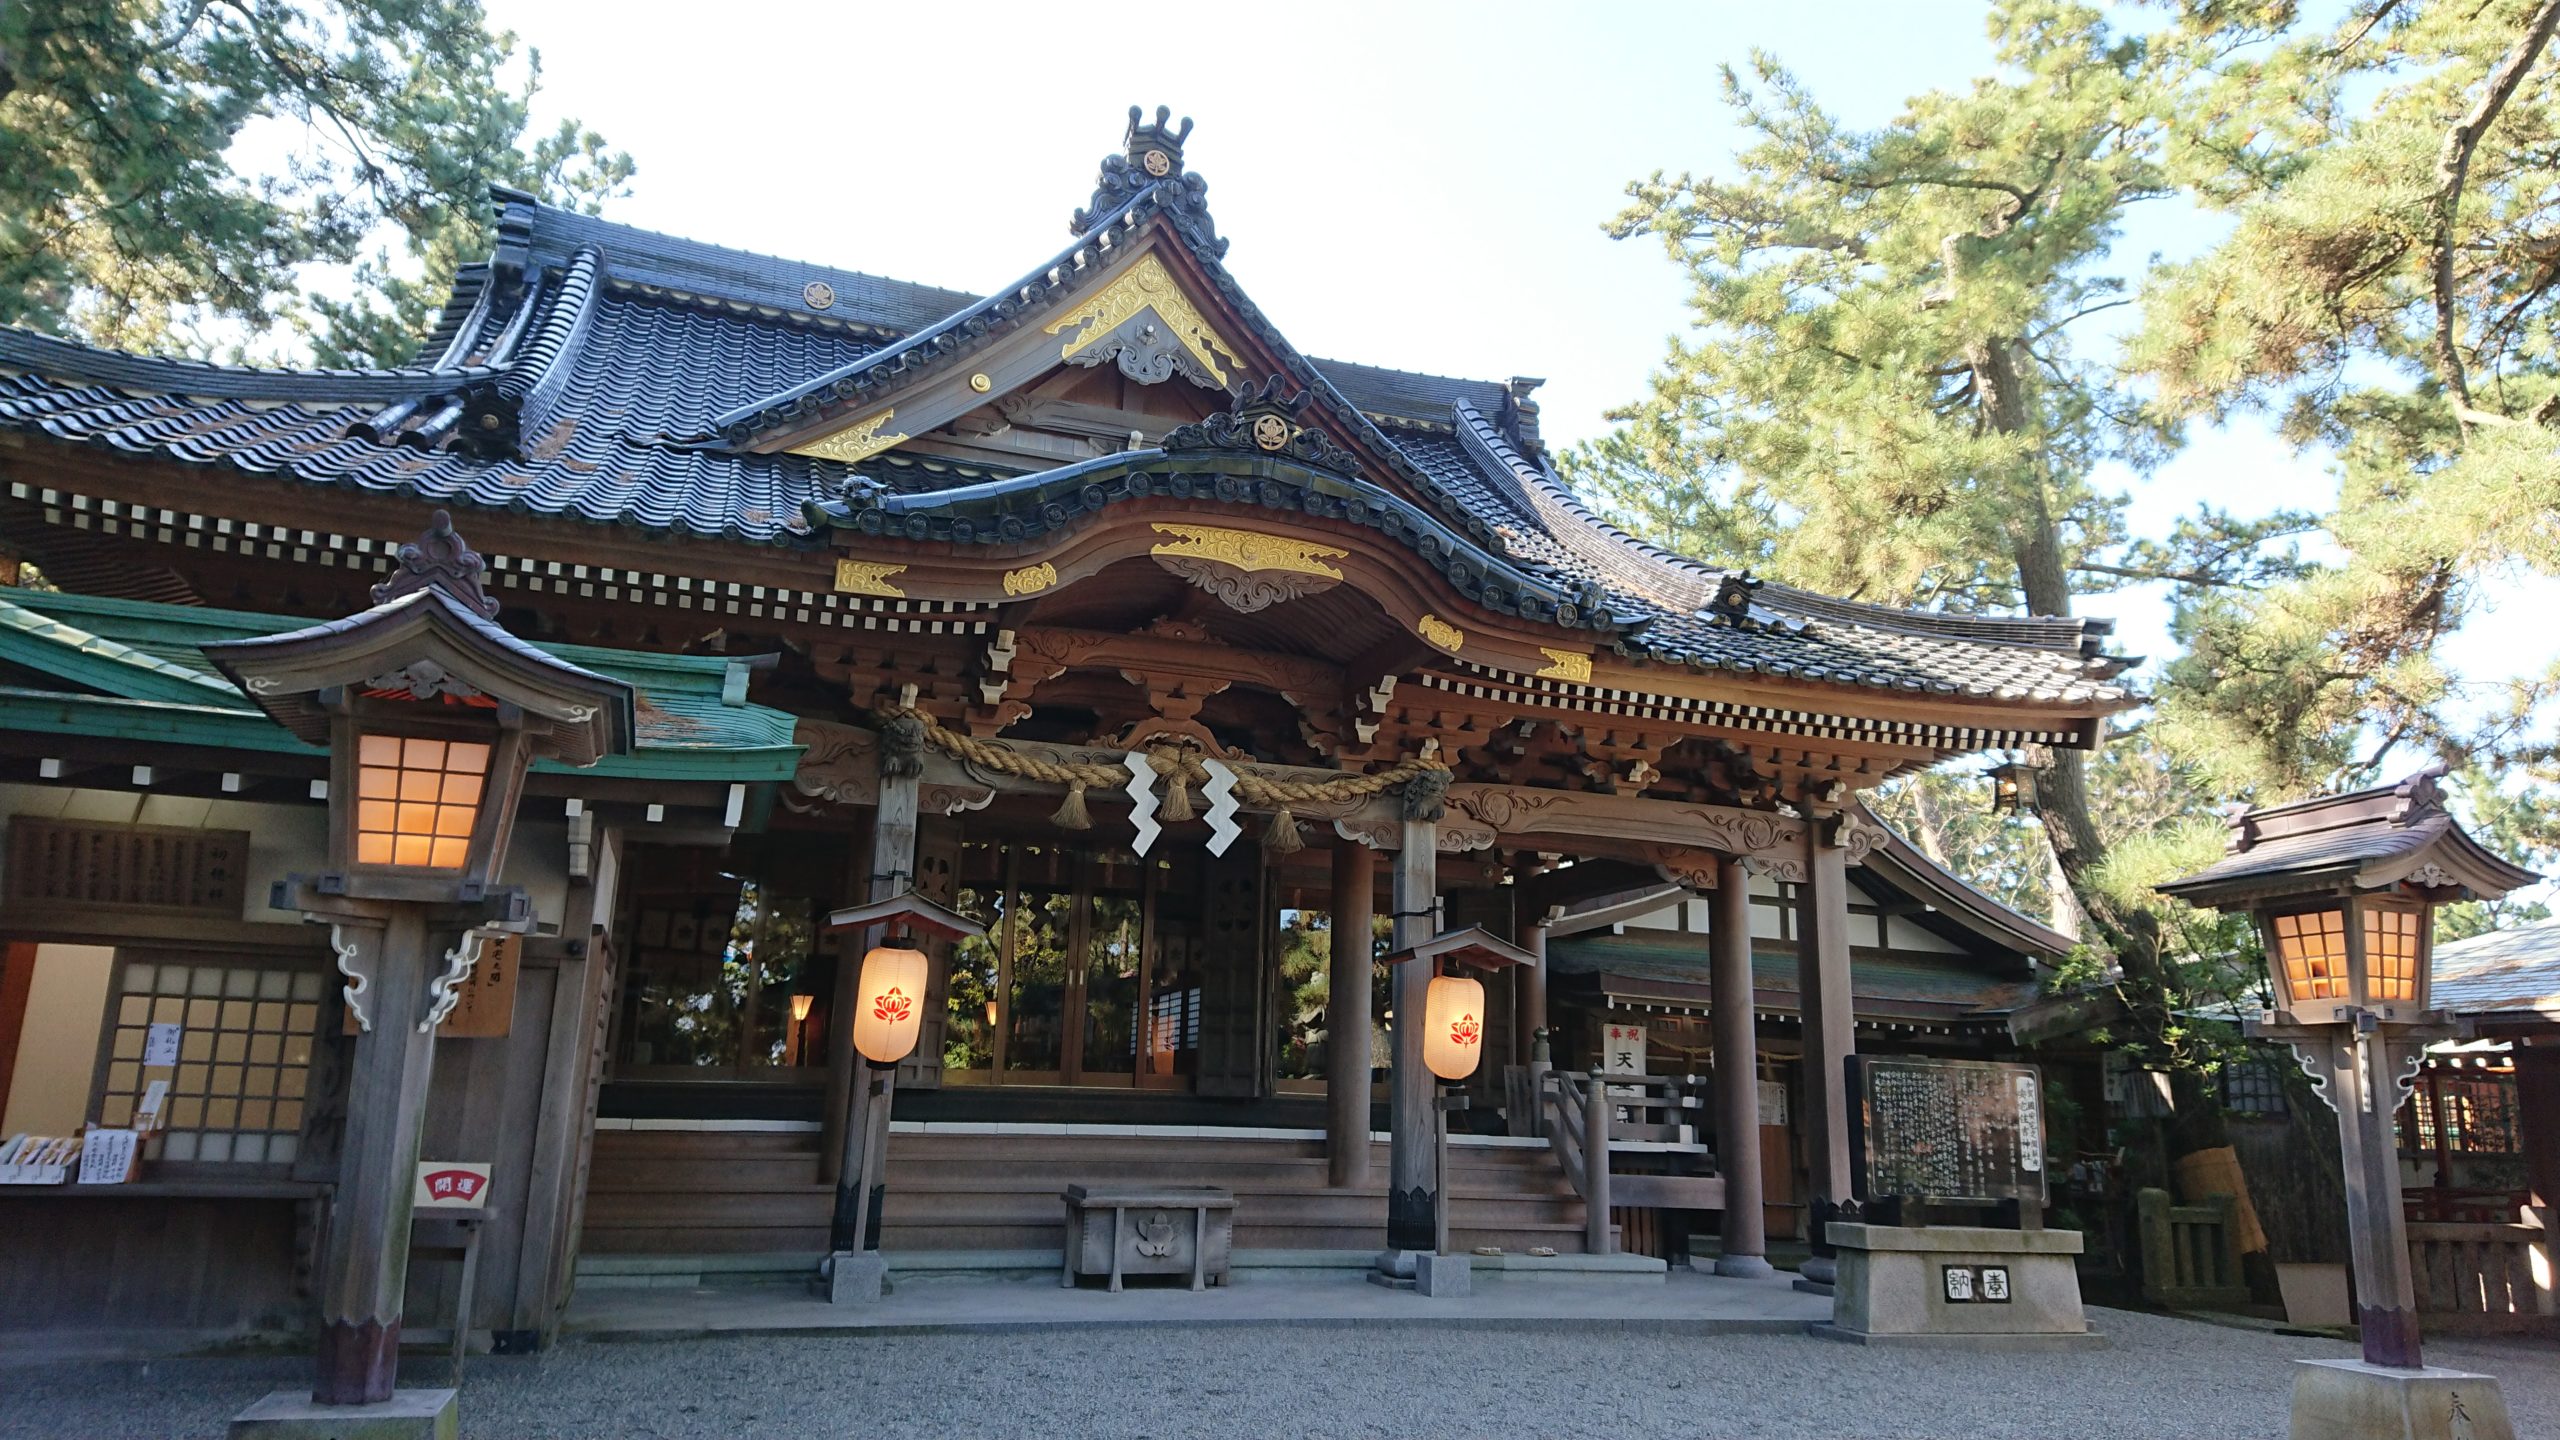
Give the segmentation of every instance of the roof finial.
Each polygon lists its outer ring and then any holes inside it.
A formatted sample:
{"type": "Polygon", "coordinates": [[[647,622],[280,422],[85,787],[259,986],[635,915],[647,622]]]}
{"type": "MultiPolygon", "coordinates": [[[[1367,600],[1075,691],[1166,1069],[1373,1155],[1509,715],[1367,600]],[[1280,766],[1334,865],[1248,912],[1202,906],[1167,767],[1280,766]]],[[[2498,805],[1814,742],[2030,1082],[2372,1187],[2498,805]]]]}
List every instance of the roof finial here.
{"type": "Polygon", "coordinates": [[[1073,215],[1070,234],[1084,236],[1130,212],[1133,201],[1152,192],[1151,208],[1163,212],[1188,241],[1210,259],[1222,258],[1227,244],[1216,236],[1205,206],[1205,182],[1185,168],[1184,147],[1194,122],[1186,116],[1175,126],[1169,106],[1158,106],[1151,122],[1141,106],[1131,106],[1122,153],[1104,156],[1091,203],[1073,215]]]}
{"type": "Polygon", "coordinates": [[[1129,123],[1124,138],[1125,159],[1152,180],[1165,178],[1183,172],[1183,144],[1194,126],[1192,118],[1183,117],[1177,130],[1169,127],[1171,107],[1158,105],[1153,124],[1143,122],[1143,107],[1132,105],[1129,112],[1129,123]]]}
{"type": "Polygon", "coordinates": [[[484,560],[455,532],[448,512],[440,508],[432,513],[427,527],[417,540],[401,546],[397,553],[398,566],[391,578],[371,589],[372,598],[378,606],[424,589],[440,589],[470,611],[489,619],[496,618],[501,604],[483,591],[484,560]]]}

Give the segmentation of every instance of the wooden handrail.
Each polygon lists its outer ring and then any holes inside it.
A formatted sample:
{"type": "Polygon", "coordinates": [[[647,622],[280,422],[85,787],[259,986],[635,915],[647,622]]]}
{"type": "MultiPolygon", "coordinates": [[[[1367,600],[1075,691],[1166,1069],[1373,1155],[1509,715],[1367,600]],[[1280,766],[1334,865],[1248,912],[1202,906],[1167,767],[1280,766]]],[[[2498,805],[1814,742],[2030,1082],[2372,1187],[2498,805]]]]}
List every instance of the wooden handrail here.
{"type": "Polygon", "coordinates": [[[1611,1172],[1608,1146],[1614,1101],[1605,1077],[1595,1071],[1587,1078],[1563,1072],[1549,1072],[1549,1087],[1541,1098],[1546,1111],[1546,1128],[1551,1147],[1572,1186],[1586,1204],[1586,1253],[1611,1254],[1610,1211],[1611,1172]]]}

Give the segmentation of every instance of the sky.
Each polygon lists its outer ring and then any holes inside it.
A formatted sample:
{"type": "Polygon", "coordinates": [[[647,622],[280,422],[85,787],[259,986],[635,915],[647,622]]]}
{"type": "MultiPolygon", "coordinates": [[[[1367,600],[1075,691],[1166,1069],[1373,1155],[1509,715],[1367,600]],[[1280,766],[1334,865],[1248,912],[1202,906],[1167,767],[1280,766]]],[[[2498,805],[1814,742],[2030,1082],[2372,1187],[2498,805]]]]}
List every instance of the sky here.
{"type": "MultiPolygon", "coordinates": [[[[1893,3],[1371,3],[1101,8],[1017,4],[623,3],[608,11],[566,0],[489,0],[490,19],[542,54],[541,121],[572,114],[638,159],[634,193],[608,206],[609,218],[724,245],[982,293],[1015,278],[1056,250],[1135,103],[1195,119],[1186,166],[1204,179],[1233,274],[1302,352],[1473,379],[1539,376],[1543,435],[1557,448],[1606,432],[1605,410],[1636,397],[1683,318],[1683,280],[1656,242],[1606,237],[1629,181],[1657,171],[1713,173],[1741,140],[1719,101],[1718,67],[1770,50],[1850,125],[1885,124],[1911,93],[1964,84],[1992,59],[1979,5],[1946,0],[1893,3]]],[[[2289,506],[2324,509],[2334,489],[2318,455],[2297,454],[2253,420],[2204,431],[2156,474],[2100,477],[2131,495],[2135,533],[2156,533],[2203,500],[2249,515],[2289,506]]],[[[2456,668],[2488,677],[2540,667],[2560,644],[2539,617],[2560,601],[2560,585],[2509,583],[2454,647],[2456,668]]],[[[2154,586],[2087,600],[2083,612],[2117,619],[2119,652],[2166,653],[2166,597],[2154,586]]],[[[2170,211],[2135,217],[2122,254],[2191,253],[2214,238],[2209,221],[2170,211]]]]}

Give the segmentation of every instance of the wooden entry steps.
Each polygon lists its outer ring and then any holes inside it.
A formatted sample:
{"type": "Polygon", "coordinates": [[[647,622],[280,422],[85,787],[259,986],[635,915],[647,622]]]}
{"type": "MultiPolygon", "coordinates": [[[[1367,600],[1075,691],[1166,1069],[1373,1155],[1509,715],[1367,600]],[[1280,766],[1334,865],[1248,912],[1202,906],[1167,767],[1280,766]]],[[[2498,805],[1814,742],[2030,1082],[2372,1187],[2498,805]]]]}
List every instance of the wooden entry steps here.
{"type": "MultiPolygon", "coordinates": [[[[883,1248],[896,1252],[1053,1250],[1063,1242],[1062,1190],[1070,1183],[1175,1183],[1220,1185],[1238,1195],[1237,1248],[1264,1250],[1361,1250],[1383,1245],[1388,1145],[1375,1142],[1370,1185],[1330,1189],[1322,1139],[1286,1131],[1142,1131],[1140,1127],[1041,1127],[1046,1133],[1005,1133],[992,1126],[902,1127],[891,1136],[883,1248]]],[[[590,1254],[742,1254],[823,1250],[833,1190],[818,1183],[817,1135],[808,1129],[632,1129],[597,1131],[582,1248],[590,1254]]],[[[1462,1248],[1496,1244],[1515,1254],[1543,1245],[1568,1254],[1583,1250],[1584,1208],[1545,1146],[1460,1142],[1451,1149],[1452,1243],[1462,1248]]]]}

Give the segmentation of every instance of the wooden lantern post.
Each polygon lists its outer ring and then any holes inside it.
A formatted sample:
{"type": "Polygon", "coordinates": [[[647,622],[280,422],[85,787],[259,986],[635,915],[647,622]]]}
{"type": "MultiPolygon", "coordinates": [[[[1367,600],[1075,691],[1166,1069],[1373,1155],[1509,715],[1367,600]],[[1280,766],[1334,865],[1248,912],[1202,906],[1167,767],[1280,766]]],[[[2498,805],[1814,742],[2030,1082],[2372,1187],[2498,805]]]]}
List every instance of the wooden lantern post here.
{"type": "Polygon", "coordinates": [[[832,931],[882,930],[882,938],[865,953],[854,975],[852,1041],[868,1076],[864,1102],[853,1111],[864,1132],[855,1165],[840,1170],[830,1229],[830,1253],[822,1265],[820,1281],[835,1304],[879,1299],[885,1264],[879,1252],[886,1149],[896,1067],[913,1051],[920,1030],[929,966],[921,945],[926,938],[958,939],[984,936],[984,926],[909,890],[879,900],[831,912],[826,928],[832,931]]]}
{"type": "Polygon", "coordinates": [[[1399,1029],[1412,1024],[1422,1066],[1440,1082],[1440,1093],[1433,1097],[1431,1146],[1434,1205],[1432,1249],[1428,1255],[1407,1255],[1392,1243],[1371,1278],[1392,1285],[1409,1284],[1424,1295],[1465,1295],[1472,1289],[1468,1258],[1450,1254],[1447,1163],[1449,1115],[1469,1107],[1461,1086],[1481,1065],[1486,993],[1480,980],[1454,973],[1459,967],[1492,970],[1535,964],[1536,956],[1472,926],[1410,944],[1387,957],[1399,995],[1418,994],[1422,1003],[1396,1014],[1399,1029]]]}
{"type": "MultiPolygon", "coordinates": [[[[635,716],[630,686],[565,663],[501,630],[480,583],[482,566],[440,510],[363,613],[309,629],[202,647],[217,667],[287,731],[330,752],[328,869],[279,881],[274,903],[330,927],[347,1010],[357,1027],[338,1180],[317,1284],[321,1325],[312,1402],[324,1407],[381,1406],[394,1400],[415,1169],[438,1025],[452,1009],[477,959],[481,932],[527,929],[535,919],[522,891],[499,884],[527,768],[536,758],[583,766],[632,748],[635,716]]],[[[261,1424],[276,1418],[273,1396],[251,1412],[261,1424]]]]}
{"type": "Polygon", "coordinates": [[[2159,889],[2196,905],[2252,912],[2264,943],[2273,1014],[2247,1026],[2252,1038],[2287,1043],[2338,1120],[2364,1362],[2306,1362],[2294,1396],[2295,1433],[2363,1435],[2359,1416],[2462,1412],[2467,1436],[2511,1435],[2494,1379],[2424,1367],[2409,1258],[2394,1117],[2408,1094],[2428,1041],[2462,1033],[2451,1015],[2431,1009],[2432,911],[2439,902],[2496,898],[2537,878],[2478,846],[2445,813],[2433,768],[2394,786],[2238,812],[2224,860],[2159,889]],[[2456,1381],[2468,1388],[2430,1401],[2411,1393],[2456,1381]]]}

